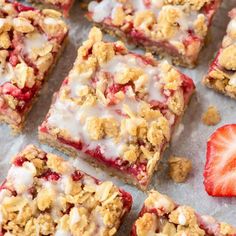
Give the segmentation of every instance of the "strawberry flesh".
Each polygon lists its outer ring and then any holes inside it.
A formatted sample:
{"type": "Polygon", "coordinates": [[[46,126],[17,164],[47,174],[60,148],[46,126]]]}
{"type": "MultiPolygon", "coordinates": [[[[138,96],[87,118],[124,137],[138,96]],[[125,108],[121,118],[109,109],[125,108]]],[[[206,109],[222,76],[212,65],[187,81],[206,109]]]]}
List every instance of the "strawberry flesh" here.
{"type": "Polygon", "coordinates": [[[206,163],[204,173],[204,182],[205,188],[208,194],[212,196],[226,196],[231,197],[236,196],[236,135],[236,124],[230,124],[222,127],[216,130],[211,136],[207,143],[206,163]]]}

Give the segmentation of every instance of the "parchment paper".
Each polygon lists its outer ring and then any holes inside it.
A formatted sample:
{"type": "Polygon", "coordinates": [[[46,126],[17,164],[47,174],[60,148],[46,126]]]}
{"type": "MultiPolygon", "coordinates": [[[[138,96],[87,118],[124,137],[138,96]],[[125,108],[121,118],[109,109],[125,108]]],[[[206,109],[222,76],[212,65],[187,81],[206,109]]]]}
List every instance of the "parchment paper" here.
{"type": "MultiPolygon", "coordinates": [[[[204,87],[201,83],[202,78],[207,71],[209,62],[217,50],[225,33],[226,26],[229,20],[227,13],[229,10],[236,6],[236,0],[225,0],[214,19],[212,26],[208,44],[201,53],[198,67],[192,70],[180,68],[181,71],[189,75],[195,82],[197,90],[175,135],[172,144],[165,154],[162,160],[160,170],[153,177],[150,188],[154,188],[163,193],[167,194],[181,204],[188,204],[195,208],[200,214],[209,214],[220,220],[236,225],[236,198],[215,198],[208,196],[204,189],[203,182],[203,170],[205,162],[206,141],[211,134],[216,128],[228,123],[235,123],[236,119],[236,101],[226,97],[204,87]],[[193,161],[193,171],[185,184],[174,184],[169,178],[167,174],[167,158],[171,154],[188,157],[193,161]],[[216,105],[220,111],[223,120],[215,127],[210,127],[204,126],[201,122],[201,115],[209,105],[216,105]]],[[[59,88],[61,83],[67,74],[75,59],[78,46],[86,39],[91,25],[83,16],[85,12],[80,9],[78,0],[72,8],[68,22],[70,26],[70,40],[56,67],[50,77],[49,81],[45,84],[38,101],[32,110],[27,120],[26,127],[21,135],[15,137],[10,135],[10,129],[5,125],[0,125],[0,182],[4,179],[8,170],[11,157],[20,151],[28,144],[35,144],[45,150],[58,154],[63,157],[68,158],[64,155],[44,145],[40,145],[37,138],[37,128],[43,120],[49,108],[53,93],[59,88]]],[[[125,236],[129,234],[132,224],[135,220],[145,198],[145,194],[136,188],[125,184],[116,178],[110,177],[102,171],[91,167],[81,160],[76,160],[75,163],[82,170],[103,180],[111,180],[118,185],[131,193],[134,201],[133,208],[122,226],[118,235],[125,236]]],[[[112,40],[109,36],[105,38],[112,40]]]]}

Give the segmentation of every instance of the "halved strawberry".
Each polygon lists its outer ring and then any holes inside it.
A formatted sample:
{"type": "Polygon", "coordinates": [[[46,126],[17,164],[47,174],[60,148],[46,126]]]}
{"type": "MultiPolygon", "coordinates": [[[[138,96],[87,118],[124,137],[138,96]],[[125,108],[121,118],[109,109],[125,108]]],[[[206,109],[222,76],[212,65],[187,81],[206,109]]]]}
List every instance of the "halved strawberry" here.
{"type": "Polygon", "coordinates": [[[230,124],[222,127],[216,130],[211,136],[207,143],[206,163],[204,173],[204,182],[205,188],[208,194],[214,196],[236,196],[236,124],[230,124]]]}

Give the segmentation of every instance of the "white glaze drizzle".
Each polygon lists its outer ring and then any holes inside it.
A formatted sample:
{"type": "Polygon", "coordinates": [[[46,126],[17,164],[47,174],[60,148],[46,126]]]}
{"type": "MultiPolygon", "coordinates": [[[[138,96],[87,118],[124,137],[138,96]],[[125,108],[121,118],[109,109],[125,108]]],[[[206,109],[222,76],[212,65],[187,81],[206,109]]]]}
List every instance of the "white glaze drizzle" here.
{"type": "Polygon", "coordinates": [[[72,236],[72,234],[68,231],[63,230],[61,229],[57,229],[55,233],[55,236],[72,236]]]}
{"type": "Polygon", "coordinates": [[[115,56],[101,69],[107,72],[109,72],[113,74],[122,72],[125,68],[129,67],[130,68],[142,68],[147,76],[148,76],[148,83],[147,88],[148,86],[148,92],[149,100],[164,101],[164,97],[161,93],[161,85],[158,79],[158,75],[160,74],[160,69],[156,65],[156,67],[149,65],[144,64],[141,59],[131,54],[127,54],[129,55],[121,56],[115,56]]]}
{"type": "MultiPolygon", "coordinates": [[[[133,112],[137,112],[139,104],[134,95],[135,95],[131,87],[126,91],[125,99],[116,105],[112,106],[105,106],[99,103],[95,106],[90,107],[88,106],[79,106],[70,100],[62,100],[59,96],[57,99],[51,110],[48,120],[48,124],[51,126],[56,127],[62,130],[66,130],[75,141],[81,141],[87,145],[85,150],[93,150],[99,146],[101,153],[108,158],[113,159],[119,157],[123,149],[123,146],[126,142],[127,137],[122,137],[120,142],[116,143],[112,138],[106,138],[96,141],[90,139],[86,126],[86,119],[93,116],[103,118],[114,117],[118,122],[123,117],[117,113],[117,110],[122,110],[123,105],[125,104],[129,106],[133,112]]],[[[159,67],[155,67],[146,64],[139,58],[131,54],[123,56],[115,56],[106,64],[100,68],[100,71],[107,72],[114,74],[119,72],[128,66],[129,67],[133,67],[142,68],[148,77],[147,90],[148,90],[149,100],[153,100],[162,102],[165,99],[160,91],[161,85],[158,78],[158,74],[160,74],[159,67]]],[[[72,71],[70,74],[70,80],[69,85],[71,89],[71,96],[74,97],[76,93],[86,85],[90,85],[88,79],[84,79],[84,72],[81,79],[79,75],[72,71]]]]}
{"type": "Polygon", "coordinates": [[[21,167],[15,166],[13,165],[10,169],[8,173],[7,179],[13,186],[19,194],[24,192],[32,186],[34,181],[33,179],[36,173],[36,169],[34,165],[30,162],[24,162],[22,166],[21,167]]]}
{"type": "Polygon", "coordinates": [[[230,77],[229,84],[230,85],[236,87],[236,73],[235,73],[230,77]]]}
{"type": "Polygon", "coordinates": [[[43,34],[37,33],[39,32],[35,32],[31,34],[30,35],[29,37],[25,37],[24,40],[24,52],[30,54],[33,50],[42,48],[48,41],[45,35],[43,34]]]}

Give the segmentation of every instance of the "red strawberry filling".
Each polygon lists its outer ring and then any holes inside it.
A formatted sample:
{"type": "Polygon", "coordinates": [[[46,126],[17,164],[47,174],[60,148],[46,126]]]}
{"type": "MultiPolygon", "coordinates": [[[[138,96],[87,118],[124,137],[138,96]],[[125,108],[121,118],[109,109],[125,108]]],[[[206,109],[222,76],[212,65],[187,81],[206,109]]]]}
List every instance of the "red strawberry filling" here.
{"type": "Polygon", "coordinates": [[[53,170],[48,169],[47,171],[42,174],[41,178],[43,178],[48,181],[58,181],[60,179],[60,175],[58,173],[51,171],[53,170]]]}
{"type": "Polygon", "coordinates": [[[33,198],[35,198],[37,194],[37,190],[34,186],[30,188],[29,187],[28,192],[31,196],[32,195],[33,198]]]}
{"type": "MultiPolygon", "coordinates": [[[[106,157],[101,153],[99,145],[96,149],[91,150],[86,148],[86,145],[81,142],[75,142],[67,140],[61,137],[56,138],[61,142],[70,146],[71,146],[80,151],[82,150],[83,152],[96,159],[108,166],[126,173],[130,175],[135,177],[141,183],[145,185],[149,179],[142,177],[142,179],[139,179],[140,173],[146,173],[147,171],[147,162],[141,162],[130,165],[129,162],[124,160],[120,157],[118,157],[110,159],[106,157]]],[[[46,126],[40,126],[40,131],[45,133],[49,133],[49,131],[46,126]]],[[[72,175],[75,177],[75,182],[77,177],[75,176],[74,175],[75,173],[72,175]]],[[[141,142],[140,145],[144,145],[141,142]]]]}
{"type": "Polygon", "coordinates": [[[129,164],[128,161],[124,161],[122,158],[118,157],[111,159],[106,158],[101,152],[100,149],[99,145],[96,149],[92,150],[85,150],[85,153],[93,157],[94,158],[99,160],[106,164],[106,165],[122,171],[128,173],[137,177],[140,172],[146,172],[146,163],[140,163],[132,165],[129,164]]]}
{"type": "MultiPolygon", "coordinates": [[[[133,165],[129,165],[128,161],[124,161],[122,158],[118,157],[111,159],[109,159],[102,154],[99,145],[96,149],[92,150],[86,149],[86,145],[81,142],[76,142],[64,139],[65,138],[60,137],[56,138],[62,143],[69,145],[80,151],[83,149],[83,153],[84,152],[94,158],[104,163],[108,166],[109,166],[118,170],[120,170],[138,178],[139,173],[142,171],[142,172],[146,172],[146,167],[147,163],[140,163],[133,165]]],[[[40,132],[46,133],[50,133],[46,126],[41,126],[40,128],[40,132]]]]}
{"type": "Polygon", "coordinates": [[[0,91],[1,92],[4,94],[8,94],[13,96],[14,97],[19,100],[22,100],[26,102],[30,100],[34,95],[38,89],[38,87],[36,83],[35,86],[31,88],[24,87],[23,89],[20,89],[16,86],[8,82],[1,86],[0,91]]]}
{"type": "MultiPolygon", "coordinates": [[[[58,140],[64,144],[71,146],[78,150],[82,150],[83,146],[82,142],[78,141],[78,142],[70,140],[65,139],[61,137],[58,137],[58,140]]],[[[47,127],[44,127],[40,128],[40,131],[48,133],[48,131],[47,127]]]]}
{"type": "Polygon", "coordinates": [[[29,161],[24,157],[18,156],[20,157],[15,158],[13,164],[18,167],[20,167],[25,163],[23,162],[29,161]]]}
{"type": "Polygon", "coordinates": [[[187,76],[183,74],[182,75],[181,77],[182,81],[182,86],[181,86],[183,90],[184,98],[186,105],[190,99],[190,97],[192,93],[192,92],[195,88],[194,82],[187,76]]]}
{"type": "Polygon", "coordinates": [[[127,211],[130,211],[132,205],[133,199],[132,201],[132,196],[123,190],[121,189],[119,190],[122,195],[123,202],[123,206],[126,210],[127,208],[127,211]]]}
{"type": "Polygon", "coordinates": [[[208,73],[218,68],[222,69],[219,63],[220,62],[218,62],[221,51],[220,49],[216,56],[212,63],[211,62],[210,68],[208,73]]]}
{"type": "Polygon", "coordinates": [[[35,10],[35,8],[28,6],[20,4],[22,3],[14,2],[14,6],[15,8],[19,13],[25,11],[35,10]]]}
{"type": "MultiPolygon", "coordinates": [[[[23,89],[20,89],[16,86],[9,82],[8,82],[0,86],[0,94],[5,95],[10,95],[16,99],[18,100],[18,104],[16,105],[15,109],[18,113],[20,116],[22,113],[23,117],[26,111],[27,112],[31,107],[33,97],[37,94],[41,87],[41,85],[40,84],[36,84],[31,88],[24,87],[23,89]]],[[[0,113],[3,114],[8,115],[12,120],[13,118],[12,122],[19,122],[13,119],[16,119],[11,115],[12,113],[12,108],[10,108],[7,102],[3,102],[0,107],[0,113]]]]}
{"type": "Polygon", "coordinates": [[[9,62],[10,62],[12,66],[16,66],[19,62],[18,56],[13,52],[10,52],[9,62]]]}
{"type": "Polygon", "coordinates": [[[79,171],[77,169],[73,174],[72,172],[72,176],[71,174],[73,181],[78,181],[82,179],[84,175],[79,171]]]}
{"type": "Polygon", "coordinates": [[[209,24],[211,24],[213,14],[214,14],[219,5],[220,5],[221,1],[217,0],[213,0],[209,2],[210,3],[205,4],[202,10],[202,12],[208,16],[209,24]]]}

